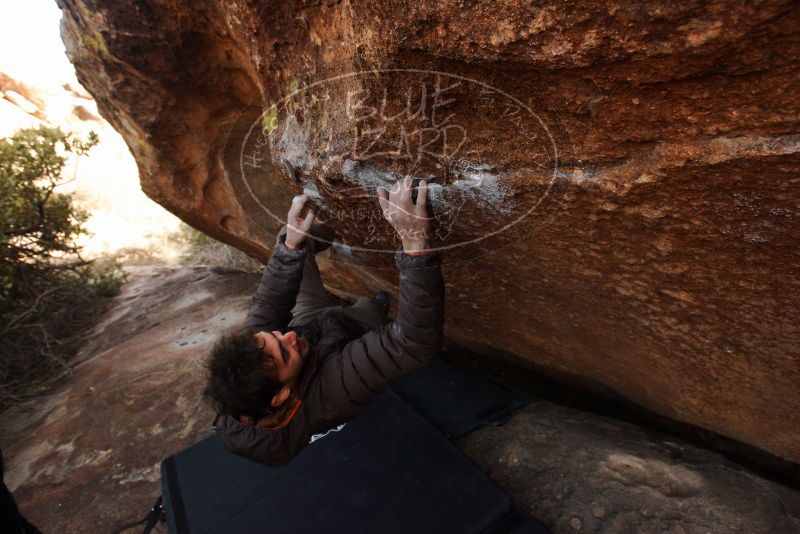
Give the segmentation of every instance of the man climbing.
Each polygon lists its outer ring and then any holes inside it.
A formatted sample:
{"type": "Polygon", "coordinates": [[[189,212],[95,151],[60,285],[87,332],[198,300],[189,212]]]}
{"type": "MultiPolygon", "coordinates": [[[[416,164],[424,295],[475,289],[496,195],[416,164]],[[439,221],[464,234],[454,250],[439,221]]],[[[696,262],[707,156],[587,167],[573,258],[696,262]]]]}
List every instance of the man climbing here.
{"type": "Polygon", "coordinates": [[[429,248],[430,222],[426,208],[427,184],[422,180],[417,190],[417,203],[412,201],[412,182],[409,178],[397,182],[391,191],[378,187],[378,198],[383,214],[403,241],[394,258],[400,271],[398,317],[387,324],[388,296],[362,297],[352,306],[340,306],[324,289],[314,255],[322,249],[313,229],[314,211],[300,217],[307,202],[306,194],[295,198],[288,214],[285,231],[280,234],[249,311],[244,328],[221,338],[215,345],[208,364],[209,378],[206,393],[219,408],[215,424],[227,449],[233,453],[272,467],[286,464],[309,443],[313,435],[327,432],[353,417],[374,397],[405,375],[427,364],[440,350],[443,339],[444,309],[444,287],[439,253],[429,248]]]}

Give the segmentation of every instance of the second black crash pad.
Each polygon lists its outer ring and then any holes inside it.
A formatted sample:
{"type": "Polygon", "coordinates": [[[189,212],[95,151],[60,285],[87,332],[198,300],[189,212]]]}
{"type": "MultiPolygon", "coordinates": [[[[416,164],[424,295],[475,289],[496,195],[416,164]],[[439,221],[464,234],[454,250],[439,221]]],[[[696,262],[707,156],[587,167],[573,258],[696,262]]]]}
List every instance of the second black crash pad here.
{"type": "Polygon", "coordinates": [[[216,434],[162,462],[162,487],[169,528],[171,533],[297,533],[320,532],[377,533],[477,533],[489,530],[511,511],[510,498],[420,414],[390,390],[373,400],[360,414],[341,429],[311,443],[289,465],[279,468],[268,468],[227,453],[216,434]]]}
{"type": "Polygon", "coordinates": [[[440,359],[435,359],[427,366],[403,378],[393,389],[402,398],[421,413],[435,426],[449,438],[458,438],[487,425],[496,425],[504,423],[518,410],[529,403],[529,397],[524,393],[490,381],[474,371],[456,367],[440,359]]]}

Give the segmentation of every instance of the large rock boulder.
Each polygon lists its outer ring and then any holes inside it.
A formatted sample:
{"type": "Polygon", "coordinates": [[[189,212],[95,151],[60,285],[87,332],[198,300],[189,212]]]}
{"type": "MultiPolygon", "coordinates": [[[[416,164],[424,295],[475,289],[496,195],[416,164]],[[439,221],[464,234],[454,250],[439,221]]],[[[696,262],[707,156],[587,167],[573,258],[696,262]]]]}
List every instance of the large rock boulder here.
{"type": "Polygon", "coordinates": [[[341,237],[327,266],[330,287],[348,294],[396,285],[390,252],[396,247],[375,203],[375,188],[407,175],[431,181],[430,208],[446,262],[448,334],[479,346],[490,346],[553,375],[624,397],[651,410],[722,433],[790,460],[800,461],[800,242],[800,33],[800,5],[792,1],[645,3],[600,0],[580,6],[556,1],[449,2],[233,2],[57,0],[64,13],[62,34],[81,81],[97,100],[100,112],[123,134],[138,163],[144,192],[189,223],[264,260],[292,196],[304,189],[341,237]]]}

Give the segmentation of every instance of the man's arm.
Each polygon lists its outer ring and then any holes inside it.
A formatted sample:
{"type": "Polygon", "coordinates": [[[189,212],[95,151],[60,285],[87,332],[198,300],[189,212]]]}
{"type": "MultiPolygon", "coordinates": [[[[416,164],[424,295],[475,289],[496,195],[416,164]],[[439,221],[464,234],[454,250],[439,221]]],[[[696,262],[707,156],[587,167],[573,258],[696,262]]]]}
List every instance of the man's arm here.
{"type": "Polygon", "coordinates": [[[375,395],[383,391],[406,374],[425,365],[440,351],[443,340],[445,293],[439,253],[430,249],[427,237],[430,230],[430,221],[426,208],[427,185],[423,180],[420,184],[417,203],[413,203],[411,197],[411,180],[397,183],[391,194],[384,190],[378,190],[379,200],[385,216],[403,240],[403,251],[396,252],[396,263],[400,271],[399,292],[399,311],[396,319],[380,329],[371,331],[345,345],[341,352],[329,356],[324,363],[317,384],[318,405],[324,413],[310,414],[313,432],[316,425],[324,426],[339,423],[353,416],[375,395]]]}
{"type": "Polygon", "coordinates": [[[308,199],[306,195],[301,195],[295,198],[287,216],[287,231],[285,235],[279,235],[259,286],[251,302],[245,325],[258,331],[283,330],[291,320],[291,311],[295,304],[301,281],[306,252],[305,237],[313,221],[314,215],[310,209],[305,219],[299,217],[308,199]]]}
{"type": "Polygon", "coordinates": [[[323,407],[323,414],[311,414],[312,432],[317,431],[315,425],[320,424],[324,427],[339,423],[353,417],[372,397],[386,389],[405,375],[424,366],[440,352],[443,341],[445,294],[440,255],[436,252],[425,255],[413,256],[397,251],[396,264],[400,270],[399,311],[396,319],[377,330],[373,330],[350,342],[339,353],[328,356],[323,364],[318,385],[319,402],[313,405],[323,407]]]}
{"type": "Polygon", "coordinates": [[[257,331],[267,331],[280,330],[286,327],[291,319],[291,311],[295,304],[301,281],[306,251],[305,245],[296,250],[289,249],[285,243],[285,235],[279,236],[258,288],[252,299],[245,325],[257,331]]]}

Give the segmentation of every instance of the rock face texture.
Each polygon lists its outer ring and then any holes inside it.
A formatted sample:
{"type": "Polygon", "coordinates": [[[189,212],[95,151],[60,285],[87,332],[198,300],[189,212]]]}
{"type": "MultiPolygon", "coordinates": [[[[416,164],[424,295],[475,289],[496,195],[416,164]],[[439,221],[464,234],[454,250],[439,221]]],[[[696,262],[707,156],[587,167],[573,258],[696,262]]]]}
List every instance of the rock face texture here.
{"type": "Polygon", "coordinates": [[[390,253],[396,246],[375,202],[375,188],[408,175],[431,182],[429,206],[446,263],[449,336],[496,348],[552,375],[621,396],[666,416],[714,430],[795,462],[800,461],[800,32],[800,5],[790,1],[662,3],[601,0],[578,5],[554,1],[452,2],[319,1],[288,2],[127,0],[120,2],[57,0],[64,13],[62,35],[81,82],[96,99],[101,114],[123,134],[138,163],[144,192],[190,224],[264,260],[292,196],[305,190],[341,237],[328,278],[332,288],[349,294],[395,287],[390,253]]]}
{"type": "MultiPolygon", "coordinates": [[[[136,267],[115,303],[77,356],[80,362],[61,387],[14,410],[4,412],[0,420],[0,443],[6,462],[5,480],[25,515],[44,532],[65,533],[109,532],[129,521],[142,517],[160,493],[159,461],[209,435],[213,411],[202,399],[205,358],[218,334],[243,319],[259,275],[202,268],[136,267]]],[[[455,442],[511,496],[516,506],[542,520],[553,532],[656,533],[786,533],[800,530],[800,492],[758,476],[716,454],[671,437],[623,422],[536,399],[501,427],[488,427],[455,442]]]]}

